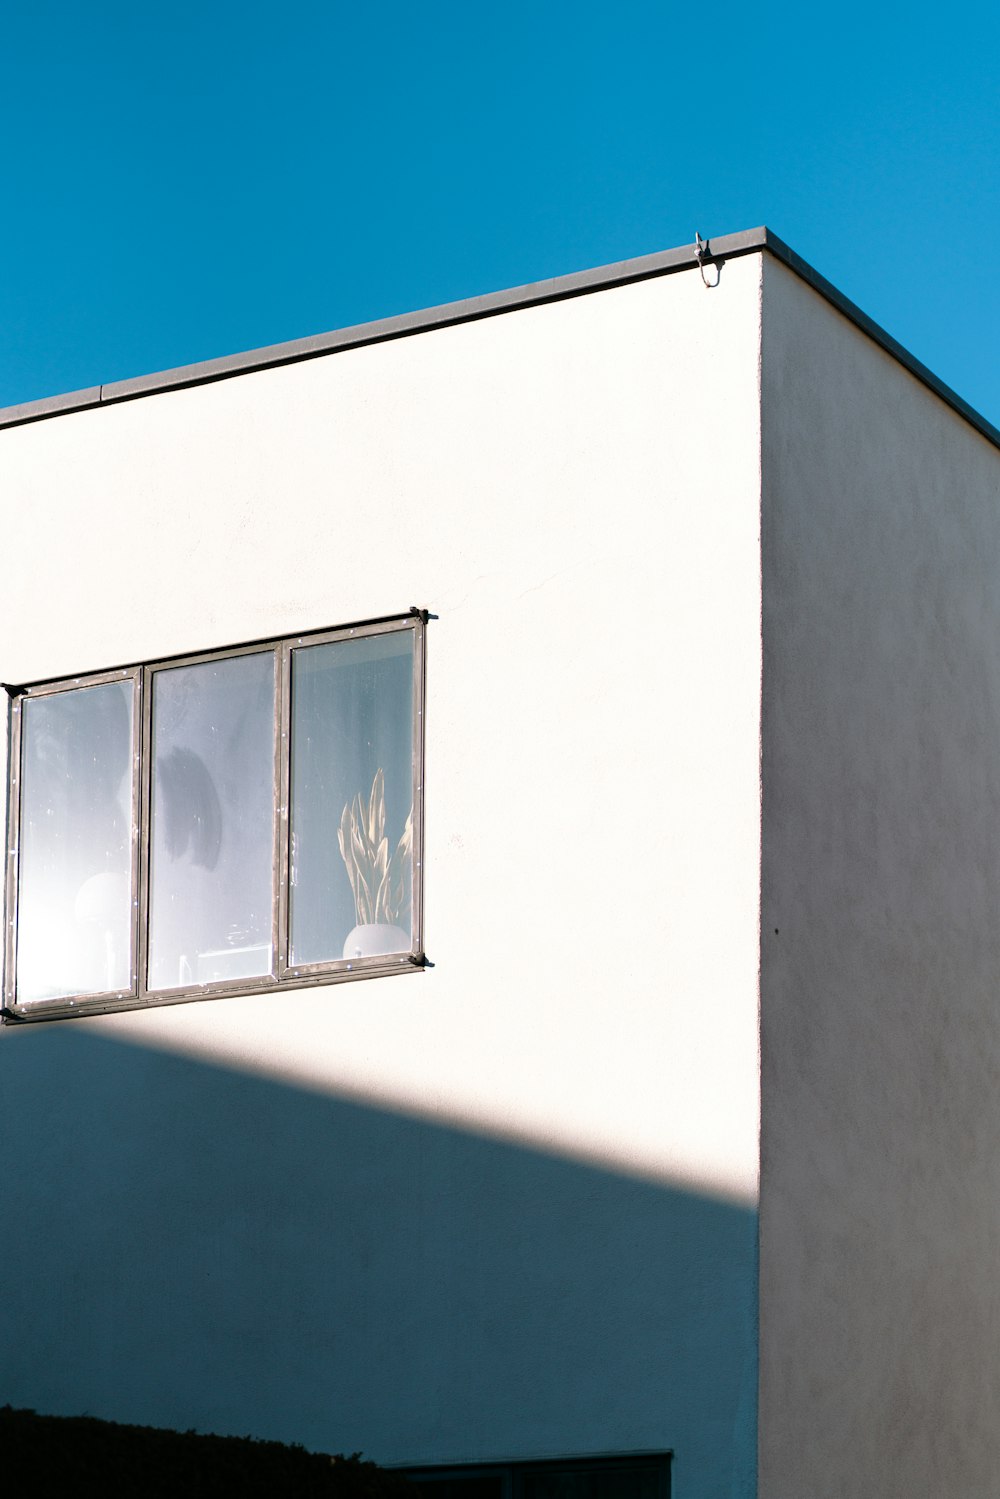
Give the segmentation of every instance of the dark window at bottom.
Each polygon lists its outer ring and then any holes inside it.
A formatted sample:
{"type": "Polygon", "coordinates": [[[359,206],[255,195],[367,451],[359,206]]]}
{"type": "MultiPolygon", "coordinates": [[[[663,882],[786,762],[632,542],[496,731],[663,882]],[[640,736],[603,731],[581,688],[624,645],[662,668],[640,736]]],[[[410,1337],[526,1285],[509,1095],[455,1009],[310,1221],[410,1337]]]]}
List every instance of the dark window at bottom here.
{"type": "Polygon", "coordinates": [[[421,1492],[422,1499],[670,1499],[669,1453],[637,1457],[516,1463],[479,1467],[410,1469],[406,1476],[421,1492]]]}
{"type": "Polygon", "coordinates": [[[508,1499],[509,1490],[505,1478],[501,1473],[479,1476],[473,1473],[464,1472],[459,1476],[436,1475],[431,1476],[407,1474],[411,1481],[420,1489],[423,1499],[508,1499]]]}

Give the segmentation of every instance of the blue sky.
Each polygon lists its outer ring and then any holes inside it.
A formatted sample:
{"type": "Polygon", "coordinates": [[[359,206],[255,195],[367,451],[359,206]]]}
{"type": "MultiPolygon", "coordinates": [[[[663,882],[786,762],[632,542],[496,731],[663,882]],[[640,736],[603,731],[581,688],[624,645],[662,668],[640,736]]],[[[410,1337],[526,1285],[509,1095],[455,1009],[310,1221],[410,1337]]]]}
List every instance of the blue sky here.
{"type": "Polygon", "coordinates": [[[7,0],[0,39],[0,406],[15,403],[593,266],[765,223],[996,424],[1000,424],[1000,291],[992,263],[1000,234],[1000,6],[798,6],[651,0],[397,4],[346,5],[339,0],[200,0],[7,0]]]}

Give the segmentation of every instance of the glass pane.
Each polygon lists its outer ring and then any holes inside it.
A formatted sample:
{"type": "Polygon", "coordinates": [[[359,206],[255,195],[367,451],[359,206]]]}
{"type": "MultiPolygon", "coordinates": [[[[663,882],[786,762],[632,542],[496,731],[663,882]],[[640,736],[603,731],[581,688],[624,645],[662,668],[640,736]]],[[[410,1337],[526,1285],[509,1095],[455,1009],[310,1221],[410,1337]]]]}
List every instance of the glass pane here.
{"type": "Polygon", "coordinates": [[[150,989],[172,988],[268,974],[271,970],[274,785],[274,652],[262,652],[158,671],[153,676],[152,715],[153,746],[148,985],[150,989]]]}
{"type": "Polygon", "coordinates": [[[19,1003],[129,989],[132,908],[131,859],[133,728],[133,682],[124,681],[85,687],[23,700],[16,996],[19,1003]]]}
{"type": "Polygon", "coordinates": [[[298,649],[292,653],[291,858],[290,959],[293,965],[410,951],[412,894],[413,696],[414,638],[411,629],[298,649]]]}

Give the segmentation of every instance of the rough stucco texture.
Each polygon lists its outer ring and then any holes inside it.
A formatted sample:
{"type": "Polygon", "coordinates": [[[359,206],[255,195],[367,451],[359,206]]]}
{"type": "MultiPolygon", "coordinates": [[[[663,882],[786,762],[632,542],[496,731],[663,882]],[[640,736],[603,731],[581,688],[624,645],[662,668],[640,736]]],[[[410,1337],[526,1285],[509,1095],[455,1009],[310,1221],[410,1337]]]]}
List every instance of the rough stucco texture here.
{"type": "Polygon", "coordinates": [[[765,265],[763,364],[763,577],[764,581],[760,1499],[996,1495],[1000,1423],[1000,1163],[998,1014],[1000,850],[1000,453],[780,265],[765,265]]]}

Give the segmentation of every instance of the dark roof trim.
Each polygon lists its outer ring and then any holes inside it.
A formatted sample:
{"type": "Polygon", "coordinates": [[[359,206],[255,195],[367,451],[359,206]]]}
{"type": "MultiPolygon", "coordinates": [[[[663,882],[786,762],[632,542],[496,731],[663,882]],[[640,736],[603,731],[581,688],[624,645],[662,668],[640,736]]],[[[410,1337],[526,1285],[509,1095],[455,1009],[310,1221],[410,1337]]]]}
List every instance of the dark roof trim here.
{"type": "MultiPolygon", "coordinates": [[[[0,429],[55,416],[227,378],[538,305],[697,267],[699,262],[696,246],[691,245],[478,297],[242,353],[20,405],[0,409],[0,429]]],[[[710,256],[716,263],[766,250],[795,273],[999,448],[1000,432],[765,226],[710,241],[710,256]]]]}

